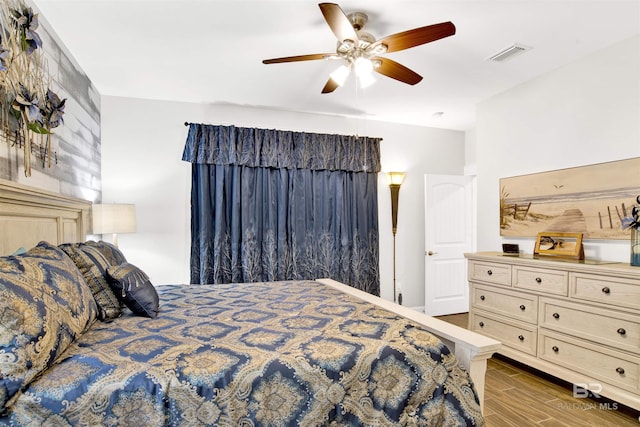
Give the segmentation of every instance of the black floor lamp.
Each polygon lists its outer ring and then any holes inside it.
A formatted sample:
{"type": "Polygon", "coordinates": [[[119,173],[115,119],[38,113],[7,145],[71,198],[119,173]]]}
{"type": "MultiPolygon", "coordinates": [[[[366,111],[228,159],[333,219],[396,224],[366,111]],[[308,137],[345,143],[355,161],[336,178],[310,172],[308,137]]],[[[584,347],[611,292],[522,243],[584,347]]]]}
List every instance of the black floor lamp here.
{"type": "Polygon", "coordinates": [[[387,174],[391,195],[392,221],[393,245],[393,288],[394,302],[399,302],[400,306],[402,303],[402,296],[397,297],[396,282],[396,243],[397,221],[399,194],[400,187],[405,177],[405,172],[388,172],[387,174]]]}

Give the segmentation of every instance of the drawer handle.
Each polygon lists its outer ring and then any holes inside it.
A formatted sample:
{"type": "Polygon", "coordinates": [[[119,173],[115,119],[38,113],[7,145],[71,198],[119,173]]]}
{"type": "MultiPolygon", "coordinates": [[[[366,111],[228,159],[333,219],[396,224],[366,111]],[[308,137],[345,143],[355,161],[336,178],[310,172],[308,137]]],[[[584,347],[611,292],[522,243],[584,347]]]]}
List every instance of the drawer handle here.
{"type": "Polygon", "coordinates": [[[626,335],[626,330],[623,328],[619,328],[618,330],[617,328],[617,333],[621,335],[626,335]]]}
{"type": "Polygon", "coordinates": [[[559,319],[560,317],[559,313],[555,312],[552,316],[556,319],[559,319]]]}
{"type": "Polygon", "coordinates": [[[518,338],[520,341],[524,341],[525,337],[523,335],[519,335],[518,338]]]}
{"type": "Polygon", "coordinates": [[[492,270],[488,270],[487,273],[490,277],[493,273],[492,270]]]}
{"type": "Polygon", "coordinates": [[[553,346],[552,349],[555,353],[558,353],[559,352],[559,348],[557,346],[553,346]]]}
{"type": "Polygon", "coordinates": [[[525,311],[526,307],[525,305],[520,305],[520,306],[519,308],[523,311],[525,311]]]}
{"type": "Polygon", "coordinates": [[[542,278],[538,277],[536,277],[535,280],[537,283],[541,283],[542,282],[542,278]]]}
{"type": "Polygon", "coordinates": [[[485,300],[485,296],[483,295],[481,295],[480,298],[480,300],[484,301],[485,300]]]}
{"type": "Polygon", "coordinates": [[[616,372],[621,375],[623,375],[625,372],[624,368],[620,367],[618,367],[617,369],[616,367],[616,372]]]}
{"type": "Polygon", "coordinates": [[[483,321],[479,322],[479,326],[481,327],[484,327],[484,323],[482,322],[483,321]]]}
{"type": "Polygon", "coordinates": [[[606,294],[610,294],[610,288],[608,287],[604,287],[603,289],[602,287],[602,292],[606,294]]]}

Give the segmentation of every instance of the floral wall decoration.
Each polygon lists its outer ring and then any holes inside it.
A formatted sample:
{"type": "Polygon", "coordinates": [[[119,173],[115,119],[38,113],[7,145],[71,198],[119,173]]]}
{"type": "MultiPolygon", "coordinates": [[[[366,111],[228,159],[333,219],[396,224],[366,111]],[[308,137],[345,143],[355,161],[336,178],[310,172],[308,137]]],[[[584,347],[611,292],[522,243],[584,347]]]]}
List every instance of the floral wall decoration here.
{"type": "Polygon", "coordinates": [[[31,156],[42,161],[43,166],[51,167],[52,160],[57,163],[56,152],[52,153],[51,144],[52,130],[62,124],[66,99],[62,99],[50,89],[51,80],[42,49],[42,41],[38,33],[38,14],[20,0],[3,0],[0,9],[0,131],[12,145],[17,145],[24,150],[24,170],[26,176],[31,176],[31,156]]]}

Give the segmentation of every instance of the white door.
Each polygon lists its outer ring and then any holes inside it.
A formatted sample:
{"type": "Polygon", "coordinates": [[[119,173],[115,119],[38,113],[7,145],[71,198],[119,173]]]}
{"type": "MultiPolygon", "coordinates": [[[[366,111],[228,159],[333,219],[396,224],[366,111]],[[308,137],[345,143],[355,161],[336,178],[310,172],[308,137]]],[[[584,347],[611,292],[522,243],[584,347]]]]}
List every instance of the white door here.
{"type": "Polygon", "coordinates": [[[473,251],[473,178],[469,176],[441,175],[425,175],[425,312],[433,316],[467,312],[469,308],[467,274],[467,264],[463,253],[473,251]]]}

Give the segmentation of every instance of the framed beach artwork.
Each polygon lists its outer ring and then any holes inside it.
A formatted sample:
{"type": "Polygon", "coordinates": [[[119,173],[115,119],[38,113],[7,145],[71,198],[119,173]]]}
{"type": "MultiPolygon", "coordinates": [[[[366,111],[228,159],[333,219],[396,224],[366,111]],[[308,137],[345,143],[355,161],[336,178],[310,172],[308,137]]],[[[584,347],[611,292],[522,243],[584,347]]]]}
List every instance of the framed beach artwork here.
{"type": "Polygon", "coordinates": [[[629,216],[631,208],[640,192],[640,157],[629,159],[505,178],[500,178],[500,236],[527,237],[535,237],[542,232],[581,233],[585,239],[629,239],[629,230],[622,229],[621,219],[629,216]]]}

